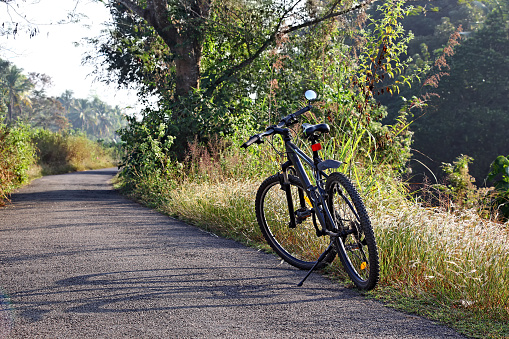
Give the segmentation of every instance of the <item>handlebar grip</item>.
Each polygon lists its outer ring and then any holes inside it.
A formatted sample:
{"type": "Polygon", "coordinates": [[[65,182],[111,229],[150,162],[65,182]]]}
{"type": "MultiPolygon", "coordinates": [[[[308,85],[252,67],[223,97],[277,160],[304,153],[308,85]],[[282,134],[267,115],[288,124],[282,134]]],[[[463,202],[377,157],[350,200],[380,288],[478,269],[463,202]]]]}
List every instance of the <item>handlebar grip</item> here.
{"type": "Polygon", "coordinates": [[[306,106],[294,113],[293,115],[296,117],[310,110],[311,110],[311,106],[309,105],[307,106],[306,106]]]}
{"type": "Polygon", "coordinates": [[[255,136],[250,137],[250,139],[241,145],[242,148],[246,148],[253,144],[254,143],[259,141],[260,140],[260,136],[258,135],[253,135],[255,136]]]}

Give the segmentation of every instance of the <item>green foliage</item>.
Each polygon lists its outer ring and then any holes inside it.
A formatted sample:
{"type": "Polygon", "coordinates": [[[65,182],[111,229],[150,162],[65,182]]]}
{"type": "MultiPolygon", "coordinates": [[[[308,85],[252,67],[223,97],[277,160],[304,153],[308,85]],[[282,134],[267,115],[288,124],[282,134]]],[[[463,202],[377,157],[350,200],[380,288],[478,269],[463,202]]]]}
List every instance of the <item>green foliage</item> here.
{"type": "Polygon", "coordinates": [[[495,183],[495,189],[492,193],[491,206],[494,211],[499,215],[500,215],[502,220],[509,220],[509,156],[505,157],[500,154],[492,163],[490,167],[490,171],[487,178],[487,181],[495,183]]]}
{"type": "MultiPolygon", "coordinates": [[[[378,9],[383,13],[381,21],[369,20],[370,24],[377,32],[366,30],[358,34],[353,32],[342,20],[323,22],[305,30],[305,34],[289,34],[279,36],[273,49],[261,54],[252,64],[216,87],[212,94],[206,87],[206,82],[220,74],[219,68],[238,62],[243,57],[237,54],[238,48],[225,43],[231,36],[220,38],[242,28],[236,28],[231,31],[218,29],[217,35],[210,35],[205,40],[206,55],[202,65],[205,70],[210,69],[212,73],[204,71],[202,79],[204,90],[196,90],[188,96],[169,101],[161,101],[159,110],[145,110],[141,121],[129,119],[130,126],[121,130],[122,139],[128,148],[123,175],[142,171],[148,160],[140,156],[139,147],[152,155],[144,155],[157,161],[157,168],[162,169],[161,159],[177,158],[182,161],[189,143],[195,141],[206,144],[216,136],[236,143],[259,128],[275,123],[281,117],[301,107],[303,90],[311,87],[322,95],[317,109],[307,116],[308,121],[317,123],[325,121],[331,124],[333,140],[329,145],[334,157],[341,159],[350,165],[360,161],[367,164],[372,162],[400,170],[409,158],[412,133],[408,131],[407,109],[403,109],[393,125],[383,125],[380,120],[387,114],[384,108],[375,104],[372,94],[375,89],[362,84],[369,79],[365,75],[373,65],[372,57],[385,45],[386,51],[378,61],[377,81],[382,81],[381,73],[389,68],[395,77],[407,66],[401,59],[411,35],[404,32],[398,21],[410,11],[403,8],[403,1],[395,1],[378,9]],[[355,47],[346,44],[357,39],[362,41],[360,53],[355,47]],[[161,144],[173,137],[168,147],[151,147],[146,145],[161,144]],[[168,151],[165,156],[159,154],[160,148],[168,151]]],[[[393,84],[395,89],[409,81],[399,80],[401,84],[393,84]]],[[[235,20],[227,25],[246,25],[235,20]]],[[[165,159],[162,164],[168,166],[170,162],[165,159]]],[[[226,13],[215,13],[220,17],[226,13]]]]}
{"type": "Polygon", "coordinates": [[[15,189],[28,181],[28,169],[35,161],[35,149],[31,139],[28,126],[21,124],[9,127],[0,122],[0,206],[5,201],[10,193],[15,189]]]}
{"type": "Polygon", "coordinates": [[[404,1],[392,1],[378,7],[377,18],[368,17],[366,28],[359,33],[354,32],[349,36],[341,36],[345,28],[339,27],[331,35],[332,42],[327,54],[322,56],[319,67],[312,67],[321,71],[317,84],[323,88],[325,102],[323,107],[327,113],[324,118],[330,122],[333,128],[332,134],[339,143],[334,147],[350,154],[343,154],[341,158],[347,161],[360,161],[388,166],[396,170],[402,168],[409,159],[412,134],[408,129],[407,115],[410,110],[410,104],[401,109],[397,118],[392,125],[383,124],[381,120],[387,116],[386,108],[375,103],[374,96],[387,92],[394,93],[399,92],[399,87],[408,85],[411,77],[417,76],[417,71],[410,75],[408,79],[403,77],[404,70],[408,67],[408,63],[403,60],[408,42],[412,39],[412,34],[405,31],[399,21],[410,13],[412,7],[404,8],[404,1]],[[345,44],[345,39],[363,42],[356,49],[345,44]],[[351,61],[355,55],[359,55],[355,63],[351,61]],[[390,77],[392,82],[388,83],[390,77]]]}
{"type": "Polygon", "coordinates": [[[151,112],[140,121],[133,117],[127,117],[128,125],[119,131],[125,150],[125,154],[121,164],[121,175],[127,179],[131,179],[135,180],[139,176],[161,176],[168,173],[168,169],[172,167],[171,159],[169,155],[169,151],[173,143],[174,138],[166,134],[167,127],[164,123],[164,116],[157,116],[151,112]]]}
{"type": "Polygon", "coordinates": [[[437,185],[438,188],[444,191],[459,208],[471,208],[476,206],[480,199],[477,189],[472,183],[476,181],[469,173],[469,164],[473,162],[474,159],[466,155],[461,155],[452,163],[445,163],[441,166],[446,175],[447,185],[437,185]]]}
{"type": "Polygon", "coordinates": [[[176,86],[175,77],[174,55],[164,43],[162,38],[158,36],[153,27],[148,26],[145,21],[132,15],[122,4],[113,1],[109,6],[114,21],[107,37],[107,42],[101,38],[90,38],[88,42],[97,48],[97,54],[88,55],[84,58],[85,62],[97,62],[98,56],[107,73],[106,77],[101,75],[98,70],[94,73],[107,83],[117,83],[121,86],[128,87],[135,87],[139,92],[140,98],[145,98],[151,95],[157,95],[163,97],[171,96],[176,86]]]}
{"type": "MultiPolygon", "coordinates": [[[[477,160],[471,164],[470,172],[478,184],[482,183],[490,163],[496,156],[507,152],[505,140],[509,123],[506,94],[509,89],[509,71],[504,65],[508,64],[509,46],[507,19],[509,14],[507,4],[496,5],[488,3],[488,7],[480,6],[478,2],[466,2],[457,9],[455,16],[452,7],[449,11],[454,27],[463,22],[464,37],[466,37],[456,49],[455,54],[444,59],[434,78],[430,78],[420,90],[428,93],[428,106],[421,117],[413,123],[414,137],[415,141],[413,147],[427,156],[423,157],[416,154],[417,158],[438,175],[440,171],[440,163],[450,162],[460,154],[467,153],[477,160]],[[480,8],[484,14],[477,20],[474,14],[468,22],[459,20],[459,11],[468,7],[474,11],[480,8]],[[473,22],[479,22],[477,26],[473,26],[473,22]]],[[[437,46],[427,42],[425,48],[416,58],[425,63],[430,58],[424,56],[426,51],[432,51],[437,46]]],[[[434,37],[438,42],[451,31],[434,37]]],[[[416,40],[425,41],[421,38],[416,40]]]]}
{"type": "Polygon", "coordinates": [[[410,86],[415,79],[419,79],[419,75],[427,72],[428,67],[418,68],[408,75],[404,72],[410,65],[413,59],[406,56],[409,43],[414,37],[413,33],[409,32],[407,33],[402,24],[401,20],[410,15],[415,7],[410,6],[405,8],[406,1],[400,0],[392,0],[384,3],[377,8],[379,14],[378,18],[371,18],[365,32],[362,36],[364,42],[360,51],[361,57],[361,61],[357,71],[358,75],[356,81],[362,92],[366,94],[370,93],[383,94],[385,90],[391,94],[399,94],[400,90],[400,86],[405,85],[410,86]],[[385,77],[389,77],[386,81],[385,77]],[[388,86],[387,81],[390,81],[388,86]]]}

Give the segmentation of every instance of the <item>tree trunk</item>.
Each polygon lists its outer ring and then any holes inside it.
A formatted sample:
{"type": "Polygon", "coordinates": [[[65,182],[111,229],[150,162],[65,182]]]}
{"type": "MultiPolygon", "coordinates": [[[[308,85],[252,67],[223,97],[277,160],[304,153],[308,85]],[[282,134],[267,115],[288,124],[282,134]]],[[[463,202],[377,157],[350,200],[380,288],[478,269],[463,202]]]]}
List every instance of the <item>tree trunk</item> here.
{"type": "Polygon", "coordinates": [[[14,103],[14,97],[11,92],[9,96],[10,101],[9,99],[8,110],[8,121],[11,122],[13,121],[14,103]]]}
{"type": "Polygon", "coordinates": [[[202,48],[203,34],[201,26],[208,20],[210,14],[210,10],[213,0],[189,0],[181,1],[180,5],[188,15],[185,18],[181,17],[176,18],[169,16],[167,0],[147,0],[145,9],[138,4],[142,1],[126,0],[117,0],[136,14],[146,20],[156,31],[166,44],[176,55],[175,63],[176,71],[176,97],[188,95],[191,90],[199,87],[200,75],[200,66],[202,54],[202,48]]]}
{"type": "Polygon", "coordinates": [[[200,66],[202,54],[201,51],[202,46],[196,38],[191,41],[179,37],[178,42],[180,47],[176,48],[176,52],[177,56],[175,61],[176,71],[176,97],[187,96],[191,90],[199,88],[200,74],[200,66]]]}

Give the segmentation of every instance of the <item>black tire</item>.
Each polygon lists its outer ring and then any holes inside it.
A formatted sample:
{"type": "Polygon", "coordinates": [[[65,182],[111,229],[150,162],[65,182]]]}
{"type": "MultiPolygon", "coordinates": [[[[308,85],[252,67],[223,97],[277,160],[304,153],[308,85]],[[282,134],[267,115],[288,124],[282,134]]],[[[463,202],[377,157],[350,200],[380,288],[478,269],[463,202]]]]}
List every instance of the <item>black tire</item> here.
{"type": "Polygon", "coordinates": [[[328,194],[328,206],[339,232],[345,231],[349,234],[334,239],[336,250],[345,269],[349,277],[360,290],[370,290],[375,287],[379,279],[379,260],[377,248],[373,230],[368,214],[362,201],[356,189],[347,177],[340,173],[333,173],[327,178],[326,185],[326,190],[328,194]]]}
{"type": "MultiPolygon", "coordinates": [[[[268,178],[260,185],[256,197],[255,206],[258,223],[265,238],[271,247],[284,261],[298,268],[309,270],[315,263],[318,258],[326,249],[330,243],[330,237],[318,237],[312,220],[312,215],[306,218],[294,228],[289,228],[290,218],[286,193],[282,188],[281,184],[282,180],[282,174],[277,174],[268,178]]],[[[306,202],[302,203],[299,197],[299,190],[302,196],[305,192],[298,178],[292,175],[288,175],[294,208],[294,211],[312,208],[306,202]]],[[[316,268],[322,268],[333,260],[336,254],[335,251],[331,251],[327,256],[316,268]]]]}

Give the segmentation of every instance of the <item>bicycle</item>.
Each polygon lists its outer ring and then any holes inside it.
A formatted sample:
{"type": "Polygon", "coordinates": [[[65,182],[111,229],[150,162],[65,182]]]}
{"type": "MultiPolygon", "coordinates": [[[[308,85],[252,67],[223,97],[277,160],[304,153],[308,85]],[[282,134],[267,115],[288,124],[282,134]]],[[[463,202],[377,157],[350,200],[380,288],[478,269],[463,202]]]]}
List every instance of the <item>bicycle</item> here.
{"type": "Polygon", "coordinates": [[[363,202],[355,187],[345,175],[339,172],[325,173],[338,168],[343,164],[336,160],[321,160],[318,151],[322,148],[318,138],[330,132],[330,126],[324,123],[314,125],[303,123],[302,128],[303,136],[310,142],[313,155],[312,159],[293,143],[289,127],[297,123],[300,115],[312,109],[311,101],[318,99],[316,92],[309,90],[304,93],[308,104],[294,113],[282,118],[278,124],[267,127],[265,131],[253,136],[240,147],[246,148],[255,143],[262,143],[266,136],[281,135],[285,146],[287,161],[281,164],[281,172],[269,177],[262,182],[256,194],[255,207],[258,224],[268,244],[284,261],[300,269],[309,270],[307,274],[297,286],[301,286],[314,270],[322,268],[332,262],[338,254],[348,275],[358,289],[369,290],[375,287],[379,278],[379,260],[375,237],[371,223],[363,202]],[[314,180],[313,186],[302,162],[307,165],[314,180]],[[309,256],[311,252],[323,252],[315,261],[309,256]]]}

